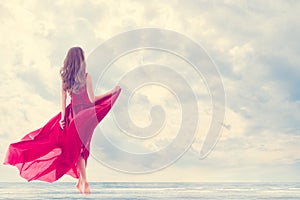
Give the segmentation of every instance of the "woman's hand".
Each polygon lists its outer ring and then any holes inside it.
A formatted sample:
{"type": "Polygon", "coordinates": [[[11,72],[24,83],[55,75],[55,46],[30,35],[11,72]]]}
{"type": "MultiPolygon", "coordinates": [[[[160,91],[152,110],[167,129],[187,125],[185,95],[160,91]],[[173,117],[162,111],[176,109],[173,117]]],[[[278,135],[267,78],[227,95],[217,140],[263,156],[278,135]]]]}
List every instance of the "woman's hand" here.
{"type": "Polygon", "coordinates": [[[61,129],[64,129],[65,125],[65,120],[63,119],[62,118],[59,122],[61,129]]]}
{"type": "Polygon", "coordinates": [[[116,93],[120,88],[120,86],[117,86],[111,90],[112,94],[116,93]]]}

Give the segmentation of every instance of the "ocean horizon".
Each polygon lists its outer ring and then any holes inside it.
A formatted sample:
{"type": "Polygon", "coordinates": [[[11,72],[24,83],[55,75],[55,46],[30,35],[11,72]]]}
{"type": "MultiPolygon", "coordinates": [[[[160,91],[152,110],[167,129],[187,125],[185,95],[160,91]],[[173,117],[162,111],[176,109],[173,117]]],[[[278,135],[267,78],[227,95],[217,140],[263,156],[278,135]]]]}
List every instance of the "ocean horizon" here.
{"type": "Polygon", "coordinates": [[[260,182],[206,182],[202,183],[192,182],[90,182],[91,194],[79,194],[75,188],[75,182],[57,182],[53,183],[37,182],[0,182],[0,199],[85,199],[97,199],[120,200],[145,200],[156,199],[160,200],[179,199],[203,199],[207,200],[214,199],[245,199],[249,200],[256,199],[282,199],[286,200],[295,199],[300,199],[300,182],[286,182],[282,183],[260,182]]]}

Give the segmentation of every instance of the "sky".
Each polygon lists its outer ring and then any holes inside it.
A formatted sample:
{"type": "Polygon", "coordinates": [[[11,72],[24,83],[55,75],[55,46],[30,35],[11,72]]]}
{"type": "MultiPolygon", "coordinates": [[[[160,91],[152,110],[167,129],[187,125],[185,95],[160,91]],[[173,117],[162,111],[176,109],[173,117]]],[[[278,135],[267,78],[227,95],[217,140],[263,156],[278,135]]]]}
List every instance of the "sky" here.
{"type": "MultiPolygon", "coordinates": [[[[299,14],[300,2],[293,0],[248,0],[188,0],[184,1],[174,0],[147,0],[99,1],[72,0],[61,1],[39,0],[17,1],[13,0],[0,2],[0,69],[1,109],[0,124],[0,160],[4,160],[5,154],[9,144],[17,141],[27,133],[43,126],[49,119],[60,111],[60,82],[59,71],[67,51],[71,46],[80,46],[84,49],[87,59],[105,42],[118,35],[134,30],[146,28],[153,28],[172,31],[181,34],[203,47],[215,65],[221,79],[226,99],[224,106],[225,114],[220,138],[211,152],[204,159],[198,156],[213,116],[211,97],[212,88],[206,88],[205,81],[214,80],[214,76],[199,77],[190,65],[184,62],[177,55],[155,50],[145,50],[129,53],[115,61],[103,76],[102,82],[97,85],[94,63],[88,62],[87,72],[93,73],[96,92],[103,92],[122,80],[125,88],[115,105],[116,109],[108,115],[98,128],[102,128],[103,135],[116,146],[130,153],[151,153],[165,148],[172,152],[183,152],[172,162],[164,163],[164,156],[155,160],[141,159],[139,164],[134,158],[121,156],[116,149],[105,148],[99,129],[95,131],[93,140],[94,154],[89,158],[87,173],[90,181],[186,181],[205,182],[256,181],[260,182],[271,181],[283,182],[288,181],[300,181],[300,92],[298,88],[300,81],[299,14]],[[128,93],[130,72],[137,69],[140,77],[137,82],[160,77],[159,75],[152,77],[141,68],[141,64],[161,64],[180,74],[190,87],[196,97],[196,103],[192,103],[191,95],[186,96],[190,98],[177,99],[186,91],[181,82],[173,82],[172,78],[166,80],[179,90],[179,94],[170,93],[170,89],[157,84],[142,85],[132,93],[128,93]],[[117,125],[126,125],[118,115],[126,107],[134,126],[145,127],[154,122],[160,124],[162,115],[165,120],[161,131],[145,139],[140,139],[119,131],[117,125]],[[175,141],[179,127],[188,126],[190,122],[181,113],[188,110],[191,114],[195,111],[199,115],[198,126],[193,143],[187,148],[185,140],[174,147],[170,144],[175,141]],[[151,110],[155,104],[164,109],[164,115],[160,114],[161,110],[151,110]],[[153,167],[152,173],[143,171],[153,167]],[[144,172],[139,174],[129,173],[135,171],[144,172]],[[192,109],[187,105],[193,105],[198,108],[192,109]]],[[[15,167],[0,165],[1,181],[23,181],[15,167]]],[[[139,40],[135,38],[122,43],[123,47],[138,44],[139,40]]],[[[60,181],[74,181],[71,177],[64,176],[60,181]]],[[[190,140],[194,133],[190,131],[185,139],[190,140]]],[[[197,57],[196,52],[188,52],[197,57]]],[[[104,62],[99,56],[99,64],[104,62]]],[[[168,71],[161,71],[163,76],[168,71]]],[[[168,40],[176,44],[178,41],[168,40]]]]}

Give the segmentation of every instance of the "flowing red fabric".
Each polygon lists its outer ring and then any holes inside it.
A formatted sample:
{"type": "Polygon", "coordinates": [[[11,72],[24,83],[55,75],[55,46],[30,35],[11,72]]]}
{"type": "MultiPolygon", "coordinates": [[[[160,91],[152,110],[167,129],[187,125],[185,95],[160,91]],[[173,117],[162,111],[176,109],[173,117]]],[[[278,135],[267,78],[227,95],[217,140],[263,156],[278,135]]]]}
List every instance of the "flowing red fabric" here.
{"type": "Polygon", "coordinates": [[[59,122],[61,118],[61,113],[59,113],[49,120],[43,127],[24,136],[19,142],[10,144],[5,159],[4,164],[9,164],[17,167],[19,170],[22,177],[29,181],[38,180],[49,182],[54,182],[66,174],[70,175],[75,178],[79,178],[79,171],[77,166],[77,162],[80,155],[84,158],[86,163],[89,156],[90,143],[95,128],[108,113],[121,92],[121,88],[117,87],[111,92],[93,104],[89,100],[85,86],[76,94],[71,94],[71,102],[66,109],[66,125],[64,129],[60,128],[59,122]]]}

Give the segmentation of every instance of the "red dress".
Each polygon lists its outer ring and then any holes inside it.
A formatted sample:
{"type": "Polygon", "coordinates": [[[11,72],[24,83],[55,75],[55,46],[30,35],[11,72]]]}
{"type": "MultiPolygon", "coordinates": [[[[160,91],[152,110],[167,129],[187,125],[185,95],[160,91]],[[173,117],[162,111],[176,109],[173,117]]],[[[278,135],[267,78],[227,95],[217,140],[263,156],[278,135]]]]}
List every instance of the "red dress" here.
{"type": "Polygon", "coordinates": [[[59,113],[47,122],[43,127],[24,136],[19,142],[10,144],[9,148],[7,152],[4,164],[9,164],[15,166],[19,169],[21,176],[29,181],[38,180],[49,182],[54,182],[66,174],[70,175],[75,178],[79,178],[79,171],[77,166],[77,162],[80,156],[84,157],[86,163],[89,156],[89,151],[90,143],[94,130],[99,123],[107,114],[118,97],[121,91],[120,87],[116,87],[115,91],[106,95],[94,104],[90,103],[87,93],[86,87],[82,87],[78,94],[71,95],[71,102],[66,109],[66,125],[64,129],[60,128],[59,122],[61,118],[61,113],[59,113]]]}

